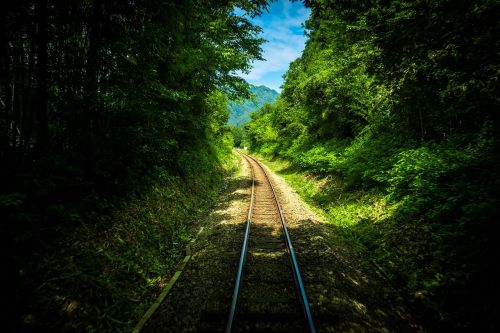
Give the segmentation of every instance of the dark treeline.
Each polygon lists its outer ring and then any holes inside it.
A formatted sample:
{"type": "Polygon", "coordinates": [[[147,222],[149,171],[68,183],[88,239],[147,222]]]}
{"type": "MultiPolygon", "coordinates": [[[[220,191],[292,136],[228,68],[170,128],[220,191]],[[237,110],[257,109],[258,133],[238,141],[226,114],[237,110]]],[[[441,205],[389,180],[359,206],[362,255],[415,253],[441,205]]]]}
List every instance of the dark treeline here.
{"type": "Polygon", "coordinates": [[[493,331],[497,316],[498,273],[495,254],[498,250],[499,178],[500,89],[498,75],[500,68],[500,5],[498,1],[457,1],[453,0],[425,1],[340,1],[318,0],[306,2],[313,12],[307,23],[309,38],[302,56],[290,65],[281,96],[276,103],[262,108],[246,127],[251,148],[264,154],[279,155],[307,171],[322,175],[330,185],[311,196],[311,200],[326,210],[335,224],[348,220],[348,233],[366,250],[369,257],[379,265],[414,304],[428,314],[435,331],[493,331]]]}
{"type": "MultiPolygon", "coordinates": [[[[41,1],[3,3],[1,22],[1,97],[0,140],[3,161],[7,160],[10,168],[41,162],[50,155],[51,168],[58,164],[74,177],[106,187],[129,181],[136,182],[153,167],[159,164],[182,173],[182,153],[198,141],[203,142],[213,111],[206,103],[218,89],[229,93],[240,93],[246,89],[242,80],[230,74],[237,69],[248,69],[248,60],[259,57],[259,41],[256,37],[257,28],[244,19],[231,14],[232,6],[228,2],[186,1],[41,1]]],[[[259,1],[239,1],[239,6],[257,10],[259,1]]]]}
{"type": "Polygon", "coordinates": [[[233,72],[248,69],[251,60],[260,58],[259,28],[249,23],[248,17],[236,14],[235,8],[243,9],[250,15],[258,15],[267,2],[263,0],[213,1],[199,0],[99,0],[77,1],[47,0],[3,1],[0,17],[0,209],[2,224],[2,244],[8,259],[6,271],[15,284],[12,288],[12,326],[24,323],[25,328],[39,332],[52,326],[51,331],[105,331],[113,327],[127,327],[144,308],[134,309],[129,298],[143,298],[145,293],[119,297],[128,291],[116,282],[121,279],[127,282],[130,290],[137,290],[165,272],[166,255],[171,259],[188,235],[187,227],[179,221],[200,210],[200,205],[221,183],[220,170],[231,149],[231,134],[226,125],[228,115],[226,104],[227,97],[248,96],[248,86],[233,72]],[[101,223],[99,216],[123,206],[129,207],[126,214],[101,223]],[[125,198],[141,197],[145,192],[151,200],[128,206],[125,198]],[[126,222],[141,212],[148,209],[136,224],[126,222]]]}

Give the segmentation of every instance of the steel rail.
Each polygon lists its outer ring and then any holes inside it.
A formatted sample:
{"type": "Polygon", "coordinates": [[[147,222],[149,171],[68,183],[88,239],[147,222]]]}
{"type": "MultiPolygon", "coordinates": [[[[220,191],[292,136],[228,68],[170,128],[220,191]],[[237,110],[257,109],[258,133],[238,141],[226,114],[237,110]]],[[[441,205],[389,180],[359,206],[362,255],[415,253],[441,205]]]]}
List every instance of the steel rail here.
{"type": "MultiPolygon", "coordinates": [[[[243,271],[248,245],[248,241],[250,232],[251,222],[251,216],[253,207],[255,187],[255,173],[252,165],[250,164],[252,179],[252,184],[250,206],[249,206],[243,243],[241,253],[233,295],[229,314],[226,329],[226,333],[232,333],[234,321],[240,293],[242,276],[243,276],[243,271]]],[[[241,152],[238,153],[242,154],[241,152]]]]}
{"type": "Polygon", "coordinates": [[[257,163],[262,170],[263,170],[264,174],[270,185],[276,205],[278,209],[282,226],[283,233],[289,254],[290,261],[292,268],[293,274],[303,311],[304,311],[304,315],[308,325],[309,332],[316,333],[316,329],[313,320],[309,305],[307,294],[301,276],[298,264],[290,237],[288,231],[282,209],[277,198],[277,195],[273,185],[265,169],[260,162],[251,156],[246,154],[245,155],[257,163]]]}

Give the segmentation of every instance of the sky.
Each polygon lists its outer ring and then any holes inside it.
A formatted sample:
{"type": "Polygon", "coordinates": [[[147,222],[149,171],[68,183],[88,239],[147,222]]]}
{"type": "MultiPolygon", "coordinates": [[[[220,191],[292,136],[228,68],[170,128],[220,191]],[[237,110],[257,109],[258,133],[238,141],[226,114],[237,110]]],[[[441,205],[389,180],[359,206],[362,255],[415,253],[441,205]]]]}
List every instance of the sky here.
{"type": "Polygon", "coordinates": [[[289,63],[299,57],[305,45],[306,37],[304,34],[304,28],[300,25],[308,19],[310,11],[299,1],[293,3],[287,0],[280,0],[272,2],[268,8],[269,12],[264,12],[262,16],[251,19],[251,22],[262,27],[263,31],[260,37],[266,40],[262,46],[263,52],[262,54],[265,61],[257,61],[253,63],[253,68],[249,74],[238,74],[251,84],[258,85],[264,85],[277,91],[282,92],[280,87],[283,83],[283,75],[289,67],[289,63]]]}

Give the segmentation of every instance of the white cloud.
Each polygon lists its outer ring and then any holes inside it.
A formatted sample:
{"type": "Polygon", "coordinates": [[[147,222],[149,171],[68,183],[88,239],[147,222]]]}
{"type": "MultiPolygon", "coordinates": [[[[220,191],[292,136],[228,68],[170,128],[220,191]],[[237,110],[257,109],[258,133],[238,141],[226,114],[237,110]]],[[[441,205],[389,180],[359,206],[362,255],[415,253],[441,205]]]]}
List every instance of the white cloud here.
{"type": "Polygon", "coordinates": [[[279,72],[283,73],[287,70],[290,63],[301,55],[306,39],[301,28],[301,24],[309,17],[309,11],[303,7],[293,11],[293,4],[288,1],[282,3],[281,12],[276,13],[271,10],[272,14],[263,14],[270,16],[257,18],[253,20],[254,24],[260,25],[264,30],[261,37],[267,40],[262,47],[264,61],[257,61],[253,63],[253,67],[250,73],[246,74],[239,74],[245,79],[251,81],[257,81],[263,78],[266,73],[275,72],[279,72]],[[297,29],[301,32],[299,35],[297,29]]]}
{"type": "Polygon", "coordinates": [[[243,78],[251,80],[258,80],[265,74],[269,72],[286,71],[290,63],[298,57],[300,56],[301,50],[300,50],[280,41],[274,41],[266,44],[263,49],[263,54],[266,61],[257,61],[253,63],[253,68],[249,74],[242,74],[243,78]]]}

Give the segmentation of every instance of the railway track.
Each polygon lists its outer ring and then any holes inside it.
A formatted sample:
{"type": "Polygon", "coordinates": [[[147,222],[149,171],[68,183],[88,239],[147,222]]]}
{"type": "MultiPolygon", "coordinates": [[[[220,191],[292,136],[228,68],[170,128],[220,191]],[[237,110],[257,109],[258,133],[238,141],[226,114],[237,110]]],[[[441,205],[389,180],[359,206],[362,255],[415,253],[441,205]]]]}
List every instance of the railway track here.
{"type": "Polygon", "coordinates": [[[239,332],[315,332],[317,328],[326,332],[340,331],[421,332],[425,331],[406,308],[405,300],[365,265],[357,254],[342,251],[337,255],[333,246],[324,237],[309,237],[328,233],[320,223],[314,223],[315,217],[302,206],[296,196],[291,194],[285,207],[294,207],[294,226],[300,226],[300,230],[296,229],[297,246],[301,246],[301,259],[311,300],[315,301],[314,324],[309,309],[308,302],[284,218],[272,184],[259,162],[244,154],[246,162],[243,171],[246,175],[235,182],[209,220],[210,224],[193,253],[189,252],[186,258],[193,257],[183,279],[172,289],[175,280],[186,265],[185,261],[164,290],[174,290],[148,325],[144,324],[164,299],[160,297],[147,312],[134,331],[138,333],[143,326],[146,332],[202,332],[206,333],[239,332]],[[252,177],[246,177],[250,169],[252,177]],[[243,208],[249,204],[248,212],[243,208]],[[232,273],[236,275],[236,279],[231,278],[232,273]],[[241,235],[245,241],[241,245],[241,235]]]}
{"type": "Polygon", "coordinates": [[[231,304],[227,321],[226,332],[316,332],[309,307],[308,301],[291,241],[283,214],[273,186],[265,170],[258,161],[250,156],[239,152],[249,164],[252,171],[252,185],[251,200],[246,223],[244,239],[231,304]]]}

